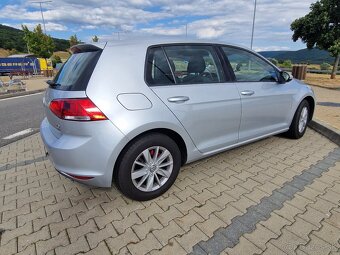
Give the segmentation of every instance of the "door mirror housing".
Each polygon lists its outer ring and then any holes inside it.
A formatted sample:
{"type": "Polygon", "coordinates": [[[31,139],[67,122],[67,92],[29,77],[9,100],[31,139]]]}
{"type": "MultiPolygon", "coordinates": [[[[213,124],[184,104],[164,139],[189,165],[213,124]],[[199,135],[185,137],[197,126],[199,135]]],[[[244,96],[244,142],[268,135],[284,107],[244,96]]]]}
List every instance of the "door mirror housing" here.
{"type": "Polygon", "coordinates": [[[279,72],[278,78],[278,82],[279,84],[283,84],[287,82],[290,82],[293,78],[289,73],[285,71],[280,71],[282,72],[279,72]]]}

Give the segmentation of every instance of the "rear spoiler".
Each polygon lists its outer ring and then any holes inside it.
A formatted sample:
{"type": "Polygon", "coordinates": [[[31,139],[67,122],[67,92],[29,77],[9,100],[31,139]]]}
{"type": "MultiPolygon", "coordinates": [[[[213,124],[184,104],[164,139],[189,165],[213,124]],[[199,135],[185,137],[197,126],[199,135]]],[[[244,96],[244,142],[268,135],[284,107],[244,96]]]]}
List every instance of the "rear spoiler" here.
{"type": "Polygon", "coordinates": [[[97,45],[91,44],[81,44],[75,45],[70,48],[71,53],[73,54],[87,52],[91,52],[98,51],[104,49],[107,43],[105,42],[106,43],[95,44],[97,45]]]}

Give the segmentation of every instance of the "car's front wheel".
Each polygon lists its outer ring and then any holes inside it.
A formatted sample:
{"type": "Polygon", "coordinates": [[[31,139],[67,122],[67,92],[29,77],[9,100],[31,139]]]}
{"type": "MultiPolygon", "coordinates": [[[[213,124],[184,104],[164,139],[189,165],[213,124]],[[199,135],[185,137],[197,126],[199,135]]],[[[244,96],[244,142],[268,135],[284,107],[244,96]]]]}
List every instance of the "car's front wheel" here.
{"type": "Polygon", "coordinates": [[[287,133],[286,133],[288,137],[295,139],[298,139],[302,137],[306,131],[308,123],[310,119],[310,107],[309,103],[305,100],[303,100],[299,106],[295,114],[292,122],[290,128],[287,133]]]}
{"type": "Polygon", "coordinates": [[[143,201],[152,199],[161,195],[167,191],[173,184],[178,174],[181,164],[181,155],[178,146],[172,139],[165,135],[156,133],[152,133],[141,137],[132,142],[124,152],[118,163],[115,174],[115,181],[117,186],[123,194],[135,200],[143,201]]]}

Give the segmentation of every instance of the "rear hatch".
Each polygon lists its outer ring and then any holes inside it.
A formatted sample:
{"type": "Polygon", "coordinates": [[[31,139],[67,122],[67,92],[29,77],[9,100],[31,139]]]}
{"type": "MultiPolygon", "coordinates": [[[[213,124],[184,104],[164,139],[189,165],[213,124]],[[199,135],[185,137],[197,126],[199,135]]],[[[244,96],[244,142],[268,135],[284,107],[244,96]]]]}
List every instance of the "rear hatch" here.
{"type": "Polygon", "coordinates": [[[51,126],[51,131],[56,137],[60,137],[62,133],[68,133],[73,131],[74,127],[74,121],[85,121],[98,120],[105,117],[104,115],[100,116],[99,110],[96,112],[95,106],[87,97],[85,92],[90,79],[104,47],[99,47],[92,45],[85,44],[83,45],[78,45],[71,48],[72,54],[70,58],[66,61],[53,80],[48,81],[49,86],[47,89],[43,100],[46,116],[51,126]],[[94,110],[94,114],[90,112],[94,110]]]}

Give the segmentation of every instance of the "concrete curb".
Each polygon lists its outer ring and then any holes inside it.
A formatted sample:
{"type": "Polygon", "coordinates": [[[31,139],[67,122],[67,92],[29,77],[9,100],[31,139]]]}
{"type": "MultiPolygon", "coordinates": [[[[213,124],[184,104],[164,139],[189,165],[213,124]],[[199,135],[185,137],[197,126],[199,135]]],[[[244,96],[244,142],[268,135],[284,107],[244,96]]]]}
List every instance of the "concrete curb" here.
{"type": "Polygon", "coordinates": [[[321,88],[331,90],[340,90],[340,87],[327,87],[320,85],[318,85],[310,83],[305,83],[308,85],[321,88]]]}
{"type": "Polygon", "coordinates": [[[309,127],[313,129],[327,138],[331,141],[340,146],[340,132],[334,128],[323,122],[318,120],[313,120],[309,123],[309,127]]]}
{"type": "Polygon", "coordinates": [[[40,90],[27,91],[15,93],[12,93],[0,95],[0,99],[4,99],[9,98],[20,96],[35,94],[38,93],[43,92],[47,89],[38,89],[40,90]]]}

